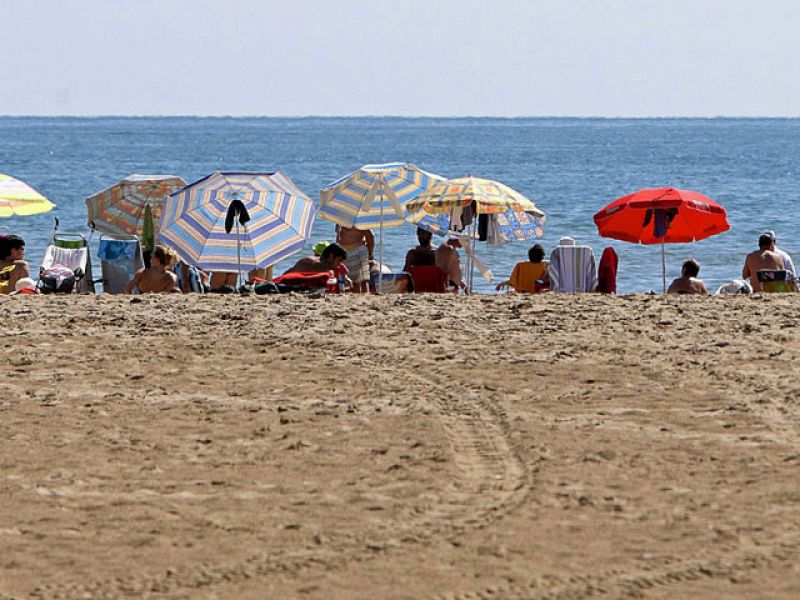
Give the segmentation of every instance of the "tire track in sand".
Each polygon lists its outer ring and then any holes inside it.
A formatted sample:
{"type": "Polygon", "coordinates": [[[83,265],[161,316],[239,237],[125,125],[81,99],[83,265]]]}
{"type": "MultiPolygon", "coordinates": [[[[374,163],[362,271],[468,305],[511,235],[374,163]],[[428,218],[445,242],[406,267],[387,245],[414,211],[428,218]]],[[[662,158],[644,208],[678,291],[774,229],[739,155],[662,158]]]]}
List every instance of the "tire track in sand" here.
{"type": "MultiPolygon", "coordinates": [[[[136,574],[80,584],[46,585],[36,588],[31,596],[39,598],[63,598],[86,597],[99,598],[144,597],[155,595],[180,595],[196,590],[207,590],[216,585],[228,585],[281,573],[294,575],[315,568],[330,570],[344,568],[348,562],[368,560],[385,552],[400,551],[403,544],[417,542],[470,529],[484,527],[508,514],[524,502],[531,485],[531,476],[510,440],[508,422],[502,408],[474,391],[460,391],[456,394],[446,385],[438,383],[415,372],[404,372],[407,380],[419,389],[422,406],[438,418],[446,433],[457,468],[457,475],[432,502],[409,510],[403,518],[383,522],[355,535],[332,534],[323,547],[280,554],[256,553],[237,563],[219,565],[202,563],[151,574],[136,574]]],[[[339,341],[315,347],[308,357],[319,361],[321,351],[331,360],[334,355],[341,359],[352,347],[339,341]]],[[[371,360],[387,364],[397,364],[396,348],[391,353],[376,347],[370,349],[371,360]]],[[[297,345],[286,344],[287,350],[297,352],[297,345]]]]}

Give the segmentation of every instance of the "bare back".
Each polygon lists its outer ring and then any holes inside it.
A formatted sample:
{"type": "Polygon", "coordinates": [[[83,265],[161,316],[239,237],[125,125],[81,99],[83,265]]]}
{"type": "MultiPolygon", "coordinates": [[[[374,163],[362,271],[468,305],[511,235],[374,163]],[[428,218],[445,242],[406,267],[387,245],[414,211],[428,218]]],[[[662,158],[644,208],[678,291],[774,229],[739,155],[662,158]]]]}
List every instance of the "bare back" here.
{"type": "Polygon", "coordinates": [[[175,274],[169,271],[154,268],[138,270],[133,280],[126,287],[126,292],[130,293],[134,288],[138,289],[138,293],[171,293],[177,286],[177,278],[175,274]]]}
{"type": "Polygon", "coordinates": [[[761,291],[762,287],[757,277],[758,270],[782,270],[785,268],[783,258],[775,252],[768,250],[758,250],[747,255],[742,275],[744,279],[749,279],[754,291],[761,291]]]}

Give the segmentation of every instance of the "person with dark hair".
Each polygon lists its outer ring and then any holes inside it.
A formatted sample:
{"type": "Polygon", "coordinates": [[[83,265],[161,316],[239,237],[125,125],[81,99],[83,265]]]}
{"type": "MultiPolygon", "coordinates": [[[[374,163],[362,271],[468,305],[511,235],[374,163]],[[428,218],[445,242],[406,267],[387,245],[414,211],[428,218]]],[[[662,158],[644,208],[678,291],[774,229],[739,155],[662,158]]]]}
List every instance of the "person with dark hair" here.
{"type": "Polygon", "coordinates": [[[16,235],[5,235],[0,238],[0,294],[8,294],[15,291],[16,284],[19,280],[30,276],[28,263],[24,260],[25,248],[25,243],[23,239],[16,235]]]}
{"type": "Polygon", "coordinates": [[[759,292],[762,288],[757,275],[759,270],[785,270],[784,259],[778,254],[771,249],[774,247],[774,237],[767,232],[759,237],[759,249],[747,255],[743,269],[742,275],[742,279],[749,280],[754,292],[759,292]]]}
{"type": "Polygon", "coordinates": [[[536,244],[528,250],[529,261],[516,264],[509,279],[499,283],[496,287],[496,291],[500,291],[506,287],[511,286],[515,291],[525,293],[538,293],[546,290],[549,286],[549,279],[548,270],[549,262],[544,260],[545,254],[544,248],[540,244],[536,244]]]}
{"type": "Polygon", "coordinates": [[[296,272],[317,273],[331,271],[335,271],[339,265],[343,263],[347,258],[347,252],[340,246],[334,243],[325,247],[320,256],[313,255],[301,259],[283,274],[296,272]]]}
{"type": "Polygon", "coordinates": [[[409,250],[406,255],[403,271],[408,271],[410,267],[421,266],[434,266],[436,263],[436,250],[432,245],[432,233],[422,228],[418,227],[416,232],[419,245],[409,250]]]}
{"type": "Polygon", "coordinates": [[[667,292],[669,294],[688,294],[707,295],[708,291],[703,281],[698,278],[700,266],[696,260],[690,259],[683,263],[680,277],[672,281],[667,292]]]}
{"type": "Polygon", "coordinates": [[[170,293],[174,291],[180,291],[176,275],[168,269],[173,258],[170,252],[165,246],[157,245],[152,254],[150,261],[150,267],[138,270],[133,279],[125,286],[124,294],[132,294],[135,289],[137,294],[150,293],[170,293]]]}

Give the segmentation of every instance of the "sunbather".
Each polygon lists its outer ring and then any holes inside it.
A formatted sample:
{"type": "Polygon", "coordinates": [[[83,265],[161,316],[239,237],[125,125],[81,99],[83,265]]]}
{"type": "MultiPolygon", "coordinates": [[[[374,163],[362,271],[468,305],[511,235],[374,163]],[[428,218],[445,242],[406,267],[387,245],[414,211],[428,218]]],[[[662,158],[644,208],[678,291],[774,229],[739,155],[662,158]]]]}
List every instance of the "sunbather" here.
{"type": "Polygon", "coordinates": [[[708,291],[703,281],[697,278],[699,274],[700,266],[697,261],[690,259],[683,263],[680,277],[672,281],[667,292],[669,294],[688,294],[707,295],[708,291]]]}
{"type": "Polygon", "coordinates": [[[320,256],[313,255],[299,260],[296,264],[289,269],[284,273],[300,272],[315,273],[333,271],[347,259],[347,252],[337,244],[329,244],[322,252],[320,256]]]}
{"type": "Polygon", "coordinates": [[[129,295],[135,291],[140,294],[147,293],[170,293],[174,291],[180,291],[176,275],[168,269],[173,257],[165,246],[157,245],[150,259],[150,267],[138,270],[134,277],[126,286],[124,292],[129,295]]]}
{"type": "Polygon", "coordinates": [[[8,294],[15,291],[16,284],[20,279],[29,277],[29,270],[28,263],[24,261],[25,247],[25,242],[21,237],[14,235],[5,235],[0,238],[0,294],[8,294]]]}
{"type": "Polygon", "coordinates": [[[435,265],[436,257],[436,249],[431,245],[432,237],[432,233],[424,229],[417,227],[417,237],[419,245],[409,250],[406,255],[403,271],[408,271],[411,267],[418,266],[430,266],[435,265]]]}
{"type": "Polygon", "coordinates": [[[743,269],[742,277],[750,281],[751,286],[755,292],[761,291],[762,286],[758,279],[757,274],[759,270],[781,270],[785,269],[784,261],[782,257],[771,249],[774,247],[774,238],[769,234],[764,233],[759,238],[759,249],[747,255],[743,269]]]}
{"type": "Polygon", "coordinates": [[[544,260],[545,252],[544,248],[540,244],[536,244],[528,250],[529,261],[516,264],[509,279],[499,283],[495,289],[499,291],[509,286],[513,287],[515,291],[526,293],[538,293],[549,288],[549,276],[548,272],[549,262],[544,260]]]}

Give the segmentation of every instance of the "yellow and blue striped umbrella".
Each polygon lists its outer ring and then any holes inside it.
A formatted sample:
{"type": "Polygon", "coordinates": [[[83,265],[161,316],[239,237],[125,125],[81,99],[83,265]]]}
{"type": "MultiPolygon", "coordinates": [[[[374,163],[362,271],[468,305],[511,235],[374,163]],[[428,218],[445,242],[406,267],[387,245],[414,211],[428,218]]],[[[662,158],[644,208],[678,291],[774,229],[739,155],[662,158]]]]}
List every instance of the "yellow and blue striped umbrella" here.
{"type": "Polygon", "coordinates": [[[170,175],[146,175],[132,174],[110,187],[86,198],[88,224],[100,232],[117,235],[133,234],[139,236],[143,233],[145,206],[150,206],[155,226],[158,227],[162,211],[168,195],[186,186],[186,182],[182,178],[170,175]]]}
{"type": "Polygon", "coordinates": [[[429,173],[409,163],[389,163],[374,165],[365,165],[354,172],[332,183],[321,190],[320,216],[343,226],[369,230],[402,225],[405,221],[404,205],[443,178],[429,173]]]}
{"type": "Polygon", "coordinates": [[[20,180],[5,174],[0,174],[0,217],[10,217],[14,215],[28,216],[47,212],[53,209],[55,205],[29,185],[20,180]]]}
{"type": "Polygon", "coordinates": [[[474,201],[477,214],[502,214],[509,210],[534,214],[543,214],[536,207],[534,203],[518,192],[497,181],[468,176],[463,178],[441,181],[425,192],[420,194],[406,205],[406,210],[412,214],[422,210],[432,214],[449,212],[458,207],[465,207],[471,205],[474,201]]]}
{"type": "Polygon", "coordinates": [[[187,263],[204,269],[229,272],[267,267],[301,250],[310,236],[315,216],[314,203],[287,177],[280,173],[215,172],[205,178],[201,179],[170,195],[161,218],[160,241],[172,248],[187,263]],[[242,203],[251,220],[240,227],[239,235],[234,231],[226,233],[225,220],[231,203],[238,200],[242,203]]]}

